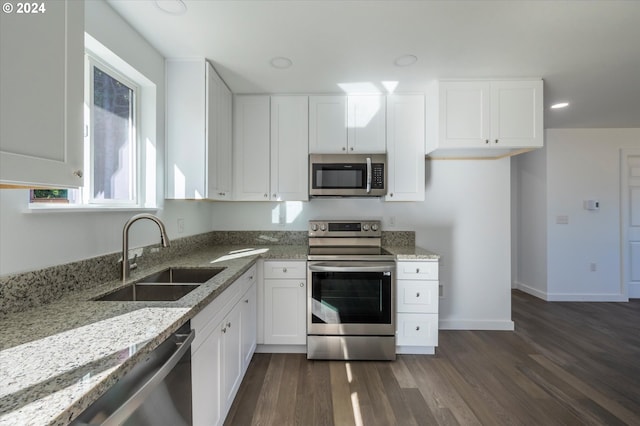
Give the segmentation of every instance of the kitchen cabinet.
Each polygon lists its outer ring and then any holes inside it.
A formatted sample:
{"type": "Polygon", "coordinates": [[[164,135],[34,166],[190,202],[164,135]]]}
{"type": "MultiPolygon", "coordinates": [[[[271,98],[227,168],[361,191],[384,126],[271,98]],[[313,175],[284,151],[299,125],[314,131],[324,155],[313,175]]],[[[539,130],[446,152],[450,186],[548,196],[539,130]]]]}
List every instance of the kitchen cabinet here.
{"type": "Polygon", "coordinates": [[[223,423],[224,419],[230,408],[255,348],[256,325],[255,320],[256,267],[254,265],[191,320],[192,329],[197,331],[192,347],[192,391],[194,424],[218,425],[223,423]]]}
{"type": "Polygon", "coordinates": [[[386,149],[385,128],[386,108],[384,95],[351,95],[347,96],[333,95],[309,96],[309,152],[314,153],[385,153],[386,149]]]}
{"type": "Polygon", "coordinates": [[[230,91],[210,63],[203,59],[197,60],[166,60],[167,97],[167,138],[166,199],[231,199],[231,150],[232,100],[230,91]]]}
{"type": "Polygon", "coordinates": [[[425,101],[423,95],[388,95],[387,100],[387,170],[388,190],[384,201],[424,201],[425,191],[425,153],[424,149],[425,127],[425,101]]]}
{"type": "Polygon", "coordinates": [[[501,156],[543,146],[543,80],[525,80],[523,81],[449,81],[434,83],[429,90],[432,108],[427,114],[433,122],[432,130],[428,136],[426,149],[433,157],[444,156],[501,156]]]}
{"type": "Polygon", "coordinates": [[[397,261],[397,303],[396,307],[397,313],[397,320],[396,353],[418,353],[433,354],[438,343],[438,322],[439,300],[438,261],[397,261]]]}
{"type": "Polygon", "coordinates": [[[306,277],[306,261],[265,261],[263,274],[264,278],[264,344],[281,345],[306,345],[306,322],[307,300],[306,277]]]}
{"type": "Polygon", "coordinates": [[[242,201],[291,201],[308,199],[308,139],[307,122],[308,98],[304,96],[239,95],[235,97],[234,112],[234,199],[242,201]]]}
{"type": "Polygon", "coordinates": [[[308,200],[308,96],[272,96],[271,99],[270,178],[271,201],[301,201],[308,200]]]}
{"type": "Polygon", "coordinates": [[[84,2],[65,0],[45,3],[46,12],[26,14],[12,13],[0,14],[0,111],[0,185],[39,186],[64,188],[79,187],[83,185],[83,172],[84,34],[84,2]]]}

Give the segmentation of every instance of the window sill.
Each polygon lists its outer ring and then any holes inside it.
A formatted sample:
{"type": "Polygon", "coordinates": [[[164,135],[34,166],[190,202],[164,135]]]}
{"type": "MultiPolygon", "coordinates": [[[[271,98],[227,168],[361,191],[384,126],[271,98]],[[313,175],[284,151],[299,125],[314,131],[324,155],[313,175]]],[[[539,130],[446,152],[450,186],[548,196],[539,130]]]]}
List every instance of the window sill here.
{"type": "Polygon", "coordinates": [[[121,206],[89,205],[66,204],[46,203],[29,203],[24,213],[36,214],[40,213],[77,212],[155,212],[160,209],[157,207],[149,207],[127,206],[119,205],[121,206]]]}

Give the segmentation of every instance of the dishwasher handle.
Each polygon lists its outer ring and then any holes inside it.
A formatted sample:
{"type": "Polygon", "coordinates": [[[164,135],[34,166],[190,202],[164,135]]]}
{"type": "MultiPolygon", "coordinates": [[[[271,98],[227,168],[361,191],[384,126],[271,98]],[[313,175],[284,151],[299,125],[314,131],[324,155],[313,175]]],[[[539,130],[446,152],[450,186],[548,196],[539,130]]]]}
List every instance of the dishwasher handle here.
{"type": "MultiPolygon", "coordinates": [[[[189,349],[195,337],[195,330],[192,330],[186,337],[186,339],[180,342],[176,342],[176,350],[149,380],[141,385],[139,389],[101,424],[102,426],[121,425],[145,400],[150,393],[159,385],[178,363],[183,356],[189,349]]],[[[183,337],[186,335],[177,334],[173,335],[177,337],[183,337]]]]}

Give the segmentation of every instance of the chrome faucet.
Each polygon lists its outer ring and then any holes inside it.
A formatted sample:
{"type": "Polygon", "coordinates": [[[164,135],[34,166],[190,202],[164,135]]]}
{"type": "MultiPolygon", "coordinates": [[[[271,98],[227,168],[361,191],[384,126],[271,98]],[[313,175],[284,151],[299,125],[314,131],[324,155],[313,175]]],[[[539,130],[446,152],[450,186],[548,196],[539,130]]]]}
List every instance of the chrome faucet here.
{"type": "Polygon", "coordinates": [[[160,229],[161,235],[160,234],[162,247],[169,247],[170,242],[167,236],[165,227],[162,221],[155,215],[143,213],[144,214],[139,214],[132,217],[125,223],[123,230],[122,262],[121,275],[122,281],[126,281],[130,274],[130,270],[136,268],[135,257],[134,258],[134,263],[130,264],[128,257],[128,235],[129,229],[133,223],[141,219],[148,219],[156,223],[160,229]]]}

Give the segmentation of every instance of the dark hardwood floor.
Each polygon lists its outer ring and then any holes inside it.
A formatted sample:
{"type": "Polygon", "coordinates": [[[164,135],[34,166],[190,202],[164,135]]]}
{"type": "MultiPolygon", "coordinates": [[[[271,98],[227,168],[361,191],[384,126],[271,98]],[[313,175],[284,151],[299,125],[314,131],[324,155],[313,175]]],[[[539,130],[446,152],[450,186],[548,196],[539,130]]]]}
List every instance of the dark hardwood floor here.
{"type": "Polygon", "coordinates": [[[402,355],[394,362],[376,362],[308,361],[303,354],[255,354],[226,421],[227,425],[508,425],[640,425],[640,300],[624,303],[549,303],[514,290],[512,308],[517,331],[441,331],[436,356],[402,355]]]}

